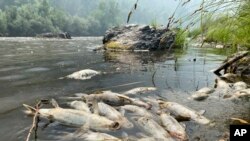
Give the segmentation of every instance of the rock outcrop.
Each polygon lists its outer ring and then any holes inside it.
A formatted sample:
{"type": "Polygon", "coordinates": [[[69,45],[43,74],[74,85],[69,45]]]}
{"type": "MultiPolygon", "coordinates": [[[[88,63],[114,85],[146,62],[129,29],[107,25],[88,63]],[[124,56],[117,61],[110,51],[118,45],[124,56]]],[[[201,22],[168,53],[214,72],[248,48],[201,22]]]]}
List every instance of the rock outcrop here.
{"type": "Polygon", "coordinates": [[[56,38],[67,39],[71,39],[71,35],[70,34],[66,32],[60,33],[54,33],[48,32],[50,33],[45,33],[39,34],[35,37],[46,38],[56,38]]]}
{"type": "Polygon", "coordinates": [[[164,28],[156,28],[146,25],[125,25],[127,26],[116,27],[109,29],[105,34],[103,40],[104,48],[108,50],[153,50],[164,49],[168,48],[172,46],[175,40],[175,32],[171,31],[172,30],[167,30],[164,28]]]}

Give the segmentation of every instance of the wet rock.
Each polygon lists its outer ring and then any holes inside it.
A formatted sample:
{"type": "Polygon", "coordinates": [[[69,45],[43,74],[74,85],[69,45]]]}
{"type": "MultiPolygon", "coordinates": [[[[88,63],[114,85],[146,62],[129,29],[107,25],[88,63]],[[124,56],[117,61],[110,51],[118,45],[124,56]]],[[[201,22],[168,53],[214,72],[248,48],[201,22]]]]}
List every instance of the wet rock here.
{"type": "Polygon", "coordinates": [[[175,32],[162,28],[156,29],[150,26],[146,25],[137,25],[131,24],[133,25],[128,25],[119,27],[115,27],[108,30],[105,34],[103,40],[104,48],[108,50],[152,50],[163,49],[171,47],[173,45],[175,38],[175,32]]]}
{"type": "Polygon", "coordinates": [[[70,34],[66,32],[59,33],[55,33],[47,32],[49,33],[44,33],[36,35],[36,37],[45,38],[56,38],[67,39],[71,39],[71,35],[70,34]]]}

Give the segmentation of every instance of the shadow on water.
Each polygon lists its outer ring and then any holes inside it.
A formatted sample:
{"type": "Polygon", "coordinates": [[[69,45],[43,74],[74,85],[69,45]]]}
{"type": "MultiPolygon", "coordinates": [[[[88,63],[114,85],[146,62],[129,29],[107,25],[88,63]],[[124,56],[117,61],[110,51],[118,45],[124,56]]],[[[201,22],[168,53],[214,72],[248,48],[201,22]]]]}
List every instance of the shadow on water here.
{"type": "MultiPolygon", "coordinates": [[[[100,90],[111,90],[117,92],[122,92],[132,88],[143,86],[154,86],[158,88],[157,92],[149,95],[155,97],[159,96],[171,101],[177,102],[197,110],[206,109],[205,115],[216,123],[214,127],[202,126],[196,124],[192,122],[187,122],[187,131],[191,139],[198,138],[201,140],[217,140],[228,128],[231,117],[239,117],[249,119],[250,115],[250,111],[245,108],[250,106],[249,103],[240,103],[226,102],[221,99],[209,99],[203,102],[198,102],[186,99],[196,90],[206,86],[213,87],[216,76],[210,71],[218,66],[226,57],[223,51],[221,52],[215,49],[203,49],[199,48],[177,49],[172,53],[168,54],[162,51],[154,52],[112,52],[108,51],[100,52],[93,52],[92,49],[101,45],[101,38],[97,37],[87,38],[83,37],[70,40],[57,40],[53,39],[46,40],[30,38],[0,38],[0,85],[0,104],[1,102],[0,111],[0,135],[2,140],[7,140],[12,141],[25,139],[32,121],[30,117],[26,117],[22,111],[23,110],[22,103],[33,104],[39,99],[44,98],[55,98],[80,92],[84,92],[89,93],[100,90]],[[85,81],[65,79],[59,80],[58,78],[86,68],[88,68],[107,73],[93,78],[85,81]]],[[[38,129],[38,140],[58,140],[58,137],[63,137],[77,130],[54,123],[44,130],[38,129]]],[[[140,130],[136,128],[132,130],[126,131],[129,135],[139,131],[140,130]]],[[[119,131],[116,135],[121,136],[123,131],[119,131]]],[[[42,121],[40,127],[46,122],[42,121]]]]}

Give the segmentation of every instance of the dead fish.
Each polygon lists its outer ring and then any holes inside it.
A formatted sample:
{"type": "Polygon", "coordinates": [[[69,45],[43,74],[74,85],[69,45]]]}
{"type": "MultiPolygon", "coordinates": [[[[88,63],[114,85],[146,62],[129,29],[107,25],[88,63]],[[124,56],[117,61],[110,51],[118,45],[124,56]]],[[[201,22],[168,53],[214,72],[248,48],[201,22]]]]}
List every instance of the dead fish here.
{"type": "Polygon", "coordinates": [[[109,91],[103,91],[103,92],[99,94],[95,94],[85,95],[82,97],[87,103],[90,102],[96,101],[97,102],[103,102],[109,105],[116,106],[121,106],[126,104],[130,104],[132,101],[132,99],[126,96],[116,93],[109,91]]]}
{"type": "Polygon", "coordinates": [[[185,131],[185,128],[181,125],[180,125],[178,121],[170,115],[166,113],[163,113],[163,111],[160,115],[161,120],[164,128],[168,131],[170,135],[179,139],[182,141],[187,141],[188,139],[188,137],[185,131]]]}
{"type": "MultiPolygon", "coordinates": [[[[104,117],[93,114],[88,113],[83,111],[72,109],[65,109],[58,107],[54,108],[44,109],[39,109],[38,113],[39,113],[40,116],[48,119],[52,121],[56,121],[64,125],[77,127],[81,127],[86,125],[87,124],[90,126],[87,128],[99,131],[103,131],[116,130],[120,128],[120,124],[117,122],[112,121],[104,117]]],[[[29,105],[23,104],[23,106],[34,113],[35,111],[35,109],[29,105]]]]}
{"type": "Polygon", "coordinates": [[[157,116],[153,115],[152,113],[145,109],[144,108],[133,105],[125,105],[120,107],[122,108],[120,109],[124,109],[125,110],[133,113],[137,116],[145,117],[153,119],[158,122],[159,122],[159,118],[158,120],[157,116]]]}
{"type": "Polygon", "coordinates": [[[95,101],[99,102],[101,101],[109,105],[116,106],[122,106],[128,104],[136,105],[141,107],[145,107],[145,108],[149,109],[153,106],[149,104],[137,99],[133,99],[127,96],[121,94],[115,93],[111,91],[103,91],[102,93],[98,94],[96,94],[84,95],[83,98],[85,101],[95,101]]]}
{"type": "Polygon", "coordinates": [[[196,122],[200,124],[206,124],[210,123],[210,120],[205,117],[201,115],[201,113],[196,112],[196,111],[179,104],[174,102],[171,102],[159,101],[159,104],[161,109],[165,109],[173,115],[178,119],[178,118],[184,120],[189,120],[191,119],[196,122]]]}
{"type": "Polygon", "coordinates": [[[105,133],[93,132],[88,132],[84,134],[81,138],[83,138],[84,141],[123,141],[120,139],[105,133]]]}
{"type": "Polygon", "coordinates": [[[146,117],[142,117],[137,120],[137,122],[139,127],[143,129],[146,133],[150,134],[150,135],[158,140],[174,141],[174,139],[168,134],[169,133],[162,128],[164,127],[161,127],[158,123],[151,119],[146,117]]]}
{"type": "Polygon", "coordinates": [[[215,88],[227,89],[230,88],[229,84],[223,80],[219,78],[218,78],[214,81],[216,82],[215,86],[216,84],[215,88]]]}
{"type": "Polygon", "coordinates": [[[68,140],[66,141],[73,140],[78,140],[80,139],[86,141],[122,141],[122,140],[118,138],[111,135],[105,133],[95,132],[90,131],[83,128],[81,128],[79,132],[79,130],[73,133],[69,133],[65,136],[63,136],[60,138],[58,139],[63,140],[68,140]]]}
{"type": "Polygon", "coordinates": [[[232,95],[228,95],[227,97],[223,97],[226,99],[233,100],[240,98],[248,98],[249,97],[250,99],[250,89],[244,89],[246,90],[241,90],[236,92],[232,95]]]}
{"type": "Polygon", "coordinates": [[[139,116],[144,116],[145,117],[152,118],[155,116],[149,112],[145,109],[134,105],[123,105],[125,106],[121,106],[121,108],[134,113],[135,114],[139,116]]]}
{"type": "Polygon", "coordinates": [[[138,141],[156,141],[157,139],[153,137],[144,137],[137,140],[138,141]]]}
{"type": "Polygon", "coordinates": [[[214,92],[215,90],[213,88],[205,87],[200,89],[196,92],[201,93],[210,94],[214,92]]]}
{"type": "Polygon", "coordinates": [[[77,100],[70,102],[67,103],[67,105],[68,105],[72,108],[79,110],[84,111],[88,113],[92,113],[91,112],[88,106],[85,102],[81,101],[75,101],[77,100]]]}
{"type": "Polygon", "coordinates": [[[114,108],[102,102],[99,102],[98,104],[97,111],[98,109],[98,114],[102,116],[104,116],[113,121],[119,122],[120,123],[122,127],[128,128],[132,128],[133,126],[133,124],[129,121],[128,121],[126,117],[123,116],[125,115],[123,115],[114,108]]]}
{"type": "Polygon", "coordinates": [[[242,90],[240,90],[240,93],[244,93],[250,95],[250,88],[242,90]]]}
{"type": "Polygon", "coordinates": [[[142,99],[148,103],[151,103],[149,104],[153,106],[152,107],[151,110],[155,112],[157,112],[159,109],[159,107],[157,99],[156,99],[153,97],[142,97],[142,99]]]}
{"type": "Polygon", "coordinates": [[[231,73],[227,73],[223,75],[219,78],[221,78],[225,80],[233,82],[237,81],[237,78],[238,80],[240,76],[236,74],[231,73]]]}
{"type": "Polygon", "coordinates": [[[150,108],[151,110],[152,106],[150,103],[147,103],[138,99],[133,99],[131,98],[132,101],[131,102],[132,105],[134,105],[138,106],[143,107],[149,110],[150,108]]]}
{"type": "Polygon", "coordinates": [[[142,94],[148,92],[157,90],[157,88],[153,87],[137,87],[139,88],[134,88],[123,93],[125,95],[131,95],[142,94]]]}
{"type": "Polygon", "coordinates": [[[89,69],[86,69],[78,71],[66,76],[67,77],[62,77],[58,79],[68,78],[71,79],[83,80],[90,79],[94,76],[101,74],[101,72],[89,69]]]}
{"type": "Polygon", "coordinates": [[[233,86],[234,90],[243,90],[247,88],[247,84],[245,82],[241,81],[234,83],[233,86]]]}
{"type": "Polygon", "coordinates": [[[210,96],[208,95],[214,92],[214,89],[206,87],[205,87],[203,88],[202,88],[194,93],[191,97],[193,100],[200,101],[204,100],[210,96]]]}
{"type": "Polygon", "coordinates": [[[193,99],[199,101],[204,100],[209,97],[209,94],[197,92],[195,93],[190,97],[193,99]]]}

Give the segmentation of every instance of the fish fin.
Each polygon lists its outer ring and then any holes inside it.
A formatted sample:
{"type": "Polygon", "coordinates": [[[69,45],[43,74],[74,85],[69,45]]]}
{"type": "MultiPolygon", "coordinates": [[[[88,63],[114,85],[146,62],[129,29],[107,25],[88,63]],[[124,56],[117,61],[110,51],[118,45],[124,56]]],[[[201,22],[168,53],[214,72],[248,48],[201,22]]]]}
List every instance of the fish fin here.
{"type": "Polygon", "coordinates": [[[123,95],[119,95],[121,94],[117,95],[118,97],[129,101],[131,104],[133,101],[133,100],[127,96],[123,95]]]}
{"type": "Polygon", "coordinates": [[[52,98],[51,101],[52,106],[56,108],[60,108],[58,103],[57,103],[55,99],[52,98]]]}
{"type": "Polygon", "coordinates": [[[202,115],[207,111],[205,110],[202,110],[198,111],[198,114],[202,115]]]}
{"type": "Polygon", "coordinates": [[[126,111],[125,110],[125,109],[121,107],[120,110],[121,115],[124,116],[126,111]]]}
{"type": "Polygon", "coordinates": [[[97,115],[99,115],[99,109],[98,104],[96,100],[95,99],[92,103],[93,113],[97,115]]]}
{"type": "Polygon", "coordinates": [[[60,77],[57,79],[61,80],[67,78],[65,77],[60,77]]]}
{"type": "Polygon", "coordinates": [[[33,107],[26,104],[23,104],[24,107],[28,110],[30,114],[34,114],[36,111],[37,110],[33,107]]]}

